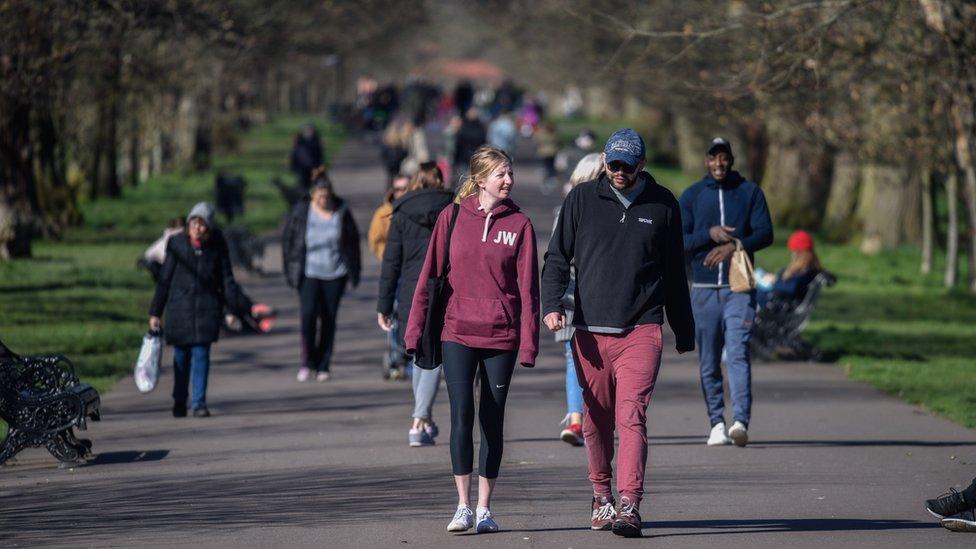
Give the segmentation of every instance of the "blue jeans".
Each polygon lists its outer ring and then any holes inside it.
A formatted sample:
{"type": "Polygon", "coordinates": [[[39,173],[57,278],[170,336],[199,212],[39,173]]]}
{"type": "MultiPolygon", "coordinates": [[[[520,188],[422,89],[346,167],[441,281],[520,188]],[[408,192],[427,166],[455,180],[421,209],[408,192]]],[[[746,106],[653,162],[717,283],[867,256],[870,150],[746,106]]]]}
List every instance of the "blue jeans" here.
{"type": "Polygon", "coordinates": [[[583,413],[583,400],[582,389],[578,381],[577,373],[572,351],[571,341],[565,341],[566,371],[566,391],[567,413],[583,413]]]}
{"type": "Polygon", "coordinates": [[[733,407],[733,420],[737,420],[748,426],[751,413],[751,369],[749,344],[753,322],[756,314],[755,293],[735,293],[727,288],[692,288],[691,298],[696,328],[696,341],[699,349],[700,369],[702,388],[710,421],[713,426],[724,421],[723,377],[721,367],[722,356],[724,347],[731,399],[733,407]]]}
{"type": "Polygon", "coordinates": [[[187,346],[174,346],[174,379],[173,398],[176,403],[186,405],[189,385],[192,378],[192,409],[206,408],[206,393],[210,362],[210,344],[187,346]]]}

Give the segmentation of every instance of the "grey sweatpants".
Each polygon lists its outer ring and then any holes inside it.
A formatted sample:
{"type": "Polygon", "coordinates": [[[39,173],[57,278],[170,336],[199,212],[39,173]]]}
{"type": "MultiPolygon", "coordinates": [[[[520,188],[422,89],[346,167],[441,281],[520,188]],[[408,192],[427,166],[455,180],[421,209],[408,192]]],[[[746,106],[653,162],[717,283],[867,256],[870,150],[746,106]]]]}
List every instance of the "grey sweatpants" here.
{"type": "Polygon", "coordinates": [[[415,409],[412,417],[432,422],[432,409],[440,384],[440,380],[442,367],[440,366],[432,370],[421,369],[414,364],[412,378],[413,389],[415,401],[415,409]]]}

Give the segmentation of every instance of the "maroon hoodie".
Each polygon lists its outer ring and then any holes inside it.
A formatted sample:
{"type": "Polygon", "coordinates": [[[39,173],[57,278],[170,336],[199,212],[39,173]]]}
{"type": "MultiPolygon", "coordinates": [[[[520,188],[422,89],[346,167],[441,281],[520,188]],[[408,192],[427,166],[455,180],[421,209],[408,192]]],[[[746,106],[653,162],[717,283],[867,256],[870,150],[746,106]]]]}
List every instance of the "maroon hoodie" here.
{"type": "MultiPolygon", "coordinates": [[[[519,363],[533,367],[538,350],[539,322],[539,306],[538,264],[534,229],[528,217],[509,199],[502,200],[489,212],[482,211],[476,195],[462,200],[451,241],[449,272],[446,285],[447,305],[441,340],[476,348],[511,350],[519,349],[519,363]]],[[[427,313],[428,299],[426,281],[440,269],[453,207],[449,206],[438,217],[412,302],[405,337],[407,352],[412,354],[418,346],[427,313]]]]}

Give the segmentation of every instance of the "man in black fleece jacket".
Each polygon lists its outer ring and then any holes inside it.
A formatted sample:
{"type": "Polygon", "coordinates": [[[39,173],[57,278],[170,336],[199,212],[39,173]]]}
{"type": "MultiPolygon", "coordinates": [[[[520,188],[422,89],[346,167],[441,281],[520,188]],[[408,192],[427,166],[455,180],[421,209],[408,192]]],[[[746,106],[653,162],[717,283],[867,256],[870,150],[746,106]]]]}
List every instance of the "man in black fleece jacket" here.
{"type": "Polygon", "coordinates": [[[673,194],[643,171],[645,152],[643,140],[631,129],[615,131],[604,150],[605,173],[599,179],[578,185],[566,197],[545,257],[542,285],[544,323],[551,330],[558,330],[566,323],[561,299],[568,285],[570,264],[575,263],[576,275],[573,352],[584,387],[585,415],[583,429],[588,451],[589,477],[594,489],[591,523],[593,529],[612,529],[615,534],[631,537],[642,535],[638,506],[642,496],[647,451],[646,412],[660,364],[662,345],[662,326],[665,314],[675,334],[678,353],[694,350],[694,325],[685,271],[682,228],[679,205],[673,194]],[[614,428],[619,433],[618,475],[619,509],[615,509],[611,488],[614,428]]]}

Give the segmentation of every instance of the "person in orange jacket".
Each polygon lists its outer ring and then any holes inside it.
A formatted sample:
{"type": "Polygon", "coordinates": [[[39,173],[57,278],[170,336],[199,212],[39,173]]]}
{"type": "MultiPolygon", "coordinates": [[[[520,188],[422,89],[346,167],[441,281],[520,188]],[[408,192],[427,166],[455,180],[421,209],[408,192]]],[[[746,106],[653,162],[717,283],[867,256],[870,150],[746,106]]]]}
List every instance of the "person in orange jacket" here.
{"type": "Polygon", "coordinates": [[[392,203],[405,193],[410,180],[408,176],[398,173],[393,179],[391,188],[384,197],[383,203],[375,210],[369,226],[367,238],[369,249],[378,259],[382,260],[386,242],[390,228],[393,211],[392,203]]]}

